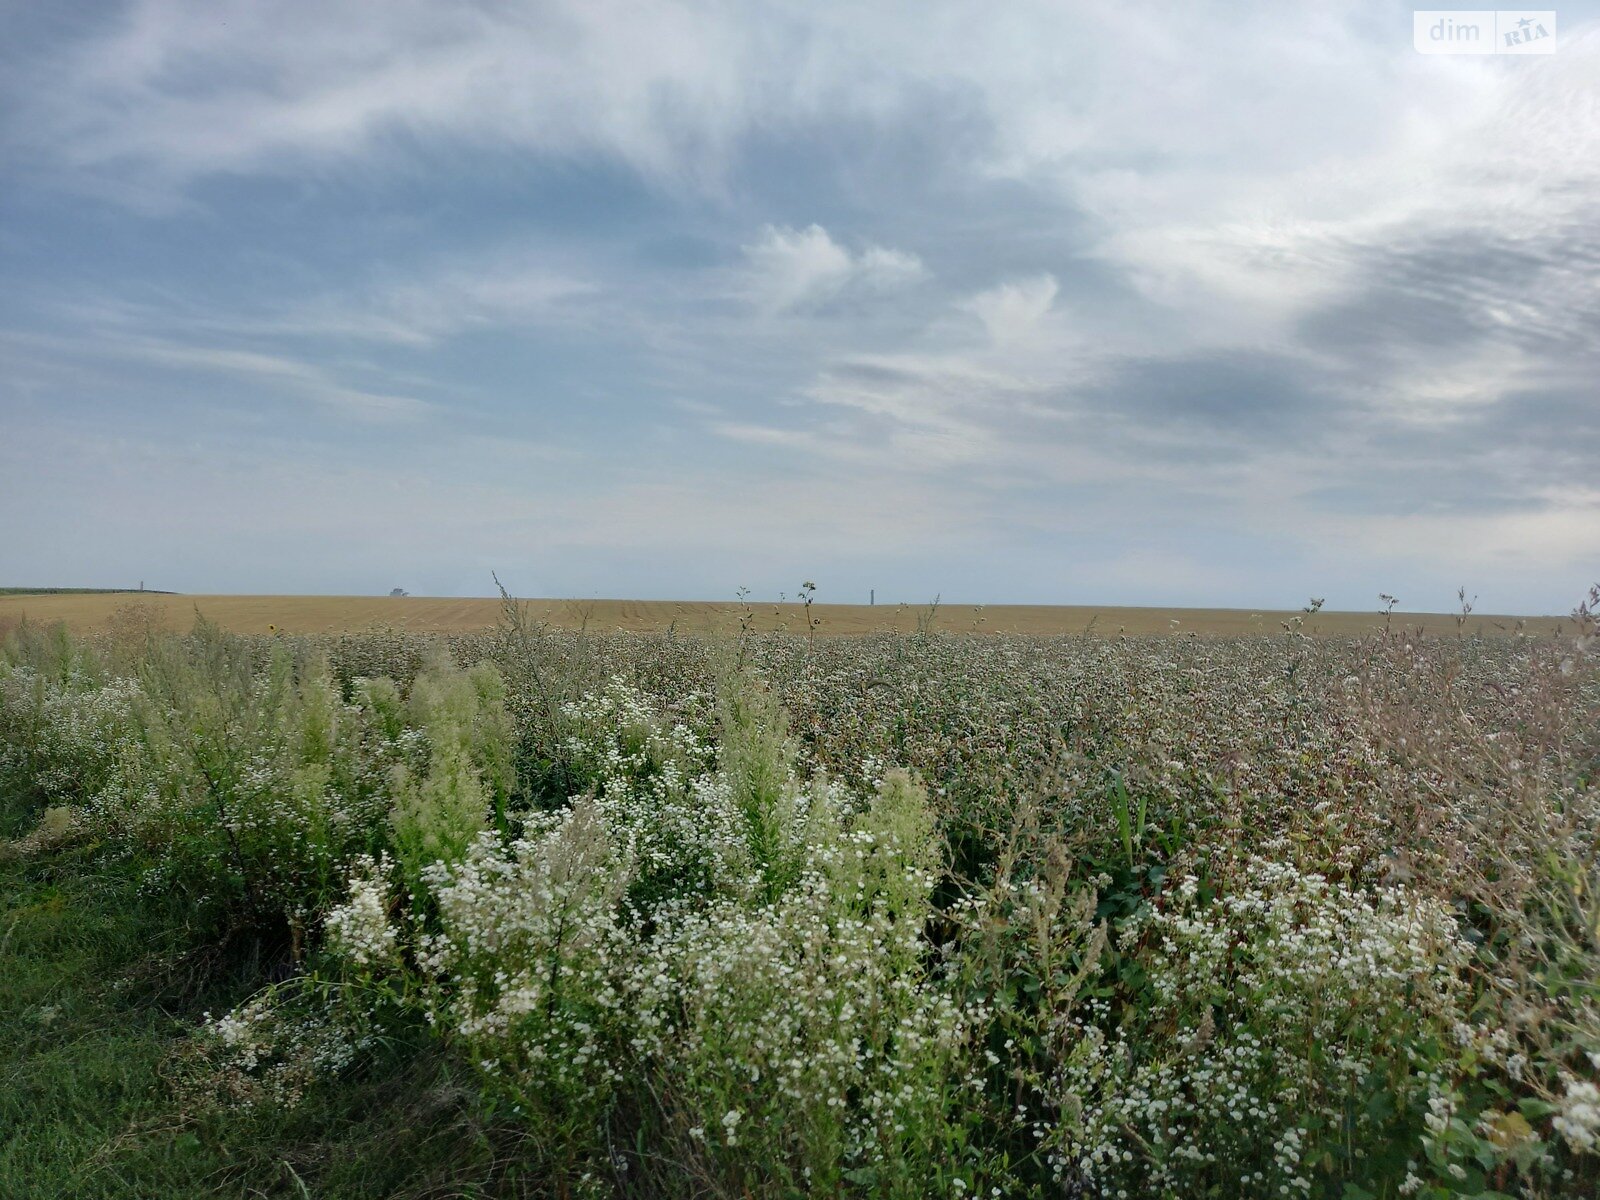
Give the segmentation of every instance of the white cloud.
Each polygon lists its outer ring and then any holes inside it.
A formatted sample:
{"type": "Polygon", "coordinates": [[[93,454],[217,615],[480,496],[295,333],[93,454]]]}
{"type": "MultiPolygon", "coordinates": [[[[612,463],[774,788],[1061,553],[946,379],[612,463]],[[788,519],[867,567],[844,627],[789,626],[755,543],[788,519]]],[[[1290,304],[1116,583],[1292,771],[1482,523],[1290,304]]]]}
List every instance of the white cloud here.
{"type": "Polygon", "coordinates": [[[924,277],[927,273],[922,261],[915,255],[870,244],[857,259],[858,276],[868,285],[877,288],[888,288],[915,281],[924,277]]]}
{"type": "Polygon", "coordinates": [[[773,226],[764,227],[759,240],[742,248],[747,267],[746,291],[753,304],[771,314],[822,305],[841,296],[848,289],[869,291],[884,290],[915,282],[926,273],[918,257],[898,250],[869,245],[856,255],[834,240],[823,227],[814,223],[804,229],[773,226]]]}
{"type": "Polygon", "coordinates": [[[599,285],[545,265],[532,258],[473,255],[464,260],[420,265],[407,275],[388,270],[364,286],[327,294],[294,304],[284,312],[244,323],[255,332],[357,338],[423,347],[472,329],[513,329],[568,321],[601,291],[599,285]]]}
{"type": "Polygon", "coordinates": [[[1521,511],[1491,514],[1421,514],[1387,515],[1381,520],[1343,520],[1309,516],[1324,537],[1339,539],[1355,556],[1369,551],[1400,561],[1419,559],[1476,578],[1494,579],[1518,572],[1558,566],[1588,571],[1600,556],[1600,488],[1571,490],[1546,489],[1539,497],[1540,506],[1521,511]]]}
{"type": "MultiPolygon", "coordinates": [[[[1200,142],[1225,163],[1302,163],[1318,159],[1317,146],[1365,139],[1393,81],[1373,63],[1360,5],[1238,13],[1219,5],[1090,6],[1019,0],[974,21],[966,3],[913,0],[872,5],[820,4],[787,10],[729,2],[574,0],[519,7],[389,0],[379,21],[361,0],[137,0],[85,41],[54,50],[14,76],[14,142],[74,169],[104,170],[179,186],[206,175],[291,171],[309,161],[392,160],[397,135],[557,154],[603,152],[660,181],[717,189],[731,148],[751,129],[847,116],[884,121],[917,109],[932,92],[978,106],[992,130],[973,165],[981,171],[1027,178],[1081,171],[1085,159],[1140,150],[1151,156],[1186,155],[1200,142]]],[[[1396,32],[1394,55],[1411,54],[1409,42],[1396,32]]]]}
{"type": "Polygon", "coordinates": [[[802,231],[768,226],[758,241],[745,247],[743,252],[750,268],[753,298],[763,306],[777,312],[838,294],[853,273],[855,265],[848,251],[836,243],[821,226],[813,225],[802,231]]]}
{"type": "Polygon", "coordinates": [[[1002,344],[1024,340],[1037,329],[1051,309],[1059,290],[1058,281],[1048,273],[1035,277],[1007,282],[979,293],[963,303],[961,307],[978,318],[994,342],[1002,344]]]}
{"type": "Polygon", "coordinates": [[[1432,418],[1467,414],[1521,386],[1550,381],[1553,344],[1570,367],[1600,311],[1600,288],[1590,267],[1600,224],[1600,118],[1590,82],[1600,68],[1600,29],[1574,35],[1533,71],[1518,59],[1405,58],[1356,98],[1366,106],[1387,95],[1389,106],[1367,143],[1330,154],[1321,137],[1308,138],[1322,157],[1290,170],[1269,170],[1270,163],[1245,164],[1193,187],[1173,173],[1084,172],[1073,190],[1105,223],[1093,256],[1122,273],[1153,305],[1181,315],[1191,344],[1262,346],[1305,357],[1308,371],[1337,372],[1351,365],[1308,343],[1306,320],[1342,307],[1386,303],[1395,322],[1436,308],[1468,345],[1441,338],[1414,338],[1388,363],[1369,362],[1358,387],[1399,410],[1432,418]],[[1526,347],[1535,338],[1547,349],[1542,357],[1526,347]]]}
{"type": "MultiPolygon", "coordinates": [[[[147,342],[130,344],[121,349],[130,357],[161,365],[195,369],[265,381],[286,388],[293,394],[356,419],[379,422],[416,420],[433,410],[433,404],[411,396],[373,391],[343,384],[323,368],[281,356],[242,350],[147,342]]],[[[118,347],[106,348],[115,355],[118,347]]]]}
{"type": "Polygon", "coordinates": [[[113,169],[177,185],[215,173],[279,172],[311,160],[383,156],[397,133],[565,153],[599,148],[661,178],[688,178],[717,158],[724,127],[737,123],[750,33],[665,0],[624,5],[601,2],[511,9],[393,0],[376,21],[368,4],[318,0],[139,0],[92,38],[39,62],[15,80],[21,108],[11,138],[78,169],[113,169]]]}
{"type": "Polygon", "coordinates": [[[284,355],[239,348],[121,333],[105,327],[86,335],[58,336],[0,331],[0,345],[9,351],[42,352],[55,362],[72,363],[71,390],[74,395],[93,395],[114,385],[116,371],[131,363],[230,377],[272,389],[288,398],[311,403],[348,418],[378,423],[413,422],[435,411],[434,403],[403,393],[359,387],[346,382],[329,368],[284,355]]]}
{"type": "Polygon", "coordinates": [[[540,256],[508,246],[489,251],[443,256],[433,252],[406,266],[384,262],[373,267],[364,278],[340,280],[337,285],[303,293],[247,295],[242,304],[228,308],[203,304],[180,294],[164,294],[151,301],[147,289],[131,285],[123,293],[87,297],[77,294],[41,298],[40,309],[54,314],[76,329],[92,325],[122,335],[151,334],[176,340],[185,336],[372,341],[410,347],[429,347],[469,330],[512,330],[568,324],[588,318],[607,288],[540,256]]]}

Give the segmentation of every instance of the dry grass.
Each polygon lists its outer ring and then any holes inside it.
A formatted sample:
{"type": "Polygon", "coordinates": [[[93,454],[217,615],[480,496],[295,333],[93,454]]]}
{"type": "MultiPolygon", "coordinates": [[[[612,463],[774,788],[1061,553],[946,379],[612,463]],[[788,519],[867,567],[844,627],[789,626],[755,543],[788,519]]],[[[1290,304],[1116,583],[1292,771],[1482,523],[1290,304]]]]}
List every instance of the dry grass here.
{"type": "MultiPolygon", "coordinates": [[[[23,618],[42,623],[62,622],[77,633],[104,629],[134,604],[149,623],[172,629],[188,628],[197,610],[224,628],[238,633],[336,633],[388,627],[422,633],[461,633],[493,627],[501,616],[501,601],[488,598],[155,595],[148,593],[0,596],[0,629],[23,618]]],[[[945,605],[932,615],[931,629],[951,633],[1091,634],[1240,636],[1280,634],[1285,622],[1303,619],[1303,632],[1328,636],[1358,636],[1383,627],[1382,613],[1320,612],[1312,615],[1275,611],[1019,605],[945,605]]],[[[556,628],[638,632],[663,631],[673,627],[682,633],[736,633],[747,611],[737,602],[604,600],[532,600],[529,615],[556,628]]],[[[815,605],[812,610],[819,635],[853,635],[877,632],[914,632],[930,621],[928,605],[815,605]]],[[[1472,615],[1463,622],[1467,633],[1555,632],[1574,628],[1569,618],[1472,615]]],[[[748,611],[752,630],[806,632],[806,616],[801,604],[752,603],[748,611]]],[[[1393,626],[1442,634],[1458,629],[1455,615],[1395,613],[1393,626]]]]}

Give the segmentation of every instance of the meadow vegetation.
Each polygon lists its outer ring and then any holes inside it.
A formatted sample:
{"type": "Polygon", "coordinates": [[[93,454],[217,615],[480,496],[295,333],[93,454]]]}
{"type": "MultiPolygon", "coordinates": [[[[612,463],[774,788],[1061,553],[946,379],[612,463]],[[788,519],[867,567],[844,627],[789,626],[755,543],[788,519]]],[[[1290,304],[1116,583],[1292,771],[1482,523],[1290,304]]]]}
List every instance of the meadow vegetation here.
{"type": "Polygon", "coordinates": [[[1274,636],[1232,639],[886,635],[843,640],[743,630],[732,638],[555,631],[509,600],[498,628],[484,633],[240,637],[203,622],[179,636],[132,612],[91,639],[28,623],[9,634],[0,667],[0,1194],[24,1196],[562,1196],[1593,1197],[1600,1178],[1600,591],[1561,635],[1425,634],[1394,624],[1365,638],[1315,639],[1294,622],[1274,636]]]}

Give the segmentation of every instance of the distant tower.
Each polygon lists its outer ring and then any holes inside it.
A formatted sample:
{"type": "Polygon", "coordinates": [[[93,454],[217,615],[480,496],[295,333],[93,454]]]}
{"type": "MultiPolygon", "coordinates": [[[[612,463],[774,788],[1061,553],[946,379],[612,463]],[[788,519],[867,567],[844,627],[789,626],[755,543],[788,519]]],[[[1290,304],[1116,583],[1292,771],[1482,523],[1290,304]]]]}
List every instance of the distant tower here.
{"type": "Polygon", "coordinates": [[[875,589],[871,589],[869,592],[869,606],[875,606],[875,589]]]}

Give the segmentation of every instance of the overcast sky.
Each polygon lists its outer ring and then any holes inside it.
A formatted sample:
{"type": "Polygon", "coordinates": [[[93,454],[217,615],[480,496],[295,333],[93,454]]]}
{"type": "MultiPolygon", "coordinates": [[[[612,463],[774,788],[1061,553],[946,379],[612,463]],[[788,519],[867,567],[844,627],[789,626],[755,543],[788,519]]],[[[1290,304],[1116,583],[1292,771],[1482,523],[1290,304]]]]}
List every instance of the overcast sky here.
{"type": "Polygon", "coordinates": [[[1600,569],[1600,6],[1560,8],[1560,52],[1549,56],[1418,56],[1409,7],[1392,4],[651,2],[146,2],[0,3],[0,585],[152,586],[183,591],[486,594],[492,569],[523,595],[730,598],[741,584],[769,597],[814,578],[822,600],[1111,603],[1375,608],[1382,590],[1414,609],[1447,608],[1463,583],[1485,611],[1566,612],[1600,569]]]}

